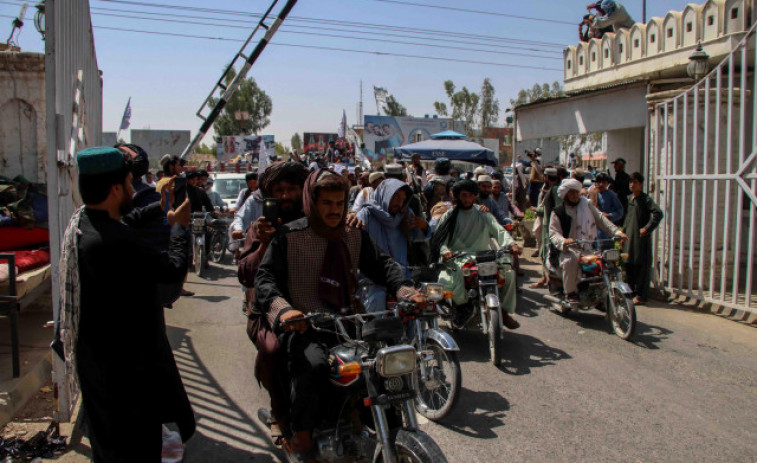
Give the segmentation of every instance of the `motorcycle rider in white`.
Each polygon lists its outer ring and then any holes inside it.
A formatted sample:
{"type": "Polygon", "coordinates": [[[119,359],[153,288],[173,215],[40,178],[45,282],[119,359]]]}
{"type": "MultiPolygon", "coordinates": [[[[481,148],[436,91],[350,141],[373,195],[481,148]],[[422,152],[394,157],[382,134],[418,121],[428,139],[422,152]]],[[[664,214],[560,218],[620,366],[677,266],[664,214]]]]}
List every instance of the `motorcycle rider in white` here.
{"type": "Polygon", "coordinates": [[[562,274],[564,292],[570,302],[578,302],[577,286],[579,273],[579,259],[581,255],[592,252],[592,245],[569,246],[579,240],[588,240],[593,243],[597,236],[597,226],[609,234],[625,240],[627,236],[621,231],[606,217],[585,197],[581,196],[582,184],[574,179],[565,179],[558,188],[558,196],[563,200],[563,204],[557,207],[552,213],[549,234],[550,242],[559,252],[559,267],[562,274]]]}

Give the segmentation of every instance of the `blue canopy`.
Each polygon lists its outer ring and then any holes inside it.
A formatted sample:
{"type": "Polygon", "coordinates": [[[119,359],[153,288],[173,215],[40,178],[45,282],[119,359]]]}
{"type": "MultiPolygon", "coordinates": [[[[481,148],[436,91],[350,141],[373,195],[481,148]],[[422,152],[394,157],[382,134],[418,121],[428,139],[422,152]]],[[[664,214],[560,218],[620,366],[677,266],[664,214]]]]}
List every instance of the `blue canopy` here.
{"type": "Polygon", "coordinates": [[[467,136],[454,131],[449,130],[431,135],[431,139],[437,140],[442,139],[466,139],[467,136]]]}
{"type": "Polygon", "coordinates": [[[498,161],[493,151],[476,143],[462,139],[456,138],[449,138],[433,139],[435,137],[442,134],[436,134],[431,140],[427,140],[394,148],[395,158],[400,158],[408,160],[415,154],[420,155],[421,160],[432,161],[438,158],[446,158],[452,161],[461,161],[487,165],[495,167],[498,165],[498,161]]]}

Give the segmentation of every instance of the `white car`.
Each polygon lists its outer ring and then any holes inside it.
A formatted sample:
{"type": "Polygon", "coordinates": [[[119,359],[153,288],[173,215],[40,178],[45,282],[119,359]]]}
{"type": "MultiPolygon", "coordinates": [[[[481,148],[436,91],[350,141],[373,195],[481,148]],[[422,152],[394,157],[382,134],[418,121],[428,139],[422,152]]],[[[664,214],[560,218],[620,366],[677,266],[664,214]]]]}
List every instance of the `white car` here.
{"type": "Polygon", "coordinates": [[[245,179],[245,174],[241,173],[211,173],[214,182],[213,187],[213,191],[218,192],[227,208],[232,210],[236,205],[236,201],[241,190],[247,187],[245,179]]]}

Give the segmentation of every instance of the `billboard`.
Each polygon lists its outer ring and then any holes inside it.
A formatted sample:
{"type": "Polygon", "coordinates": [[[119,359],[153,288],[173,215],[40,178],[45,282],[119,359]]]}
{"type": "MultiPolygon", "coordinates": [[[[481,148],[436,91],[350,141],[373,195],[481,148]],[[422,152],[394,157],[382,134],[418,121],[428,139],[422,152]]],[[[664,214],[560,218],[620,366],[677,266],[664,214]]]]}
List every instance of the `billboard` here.
{"type": "Polygon", "coordinates": [[[251,153],[250,162],[257,162],[263,142],[267,150],[274,150],[275,139],[273,135],[243,135],[241,136],[226,136],[216,137],[217,149],[217,158],[219,162],[227,162],[241,155],[251,153]]]}
{"type": "Polygon", "coordinates": [[[456,130],[464,134],[464,128],[461,122],[453,124],[453,120],[449,118],[425,118],[364,115],[364,126],[363,141],[365,145],[364,154],[372,162],[384,162],[388,156],[393,157],[393,148],[404,145],[430,139],[431,135],[449,130],[456,130]]]}
{"type": "Polygon", "coordinates": [[[151,161],[151,165],[155,166],[162,156],[166,154],[181,155],[184,150],[190,142],[190,130],[153,130],[147,129],[141,130],[133,129],[130,131],[131,137],[131,143],[135,144],[143,148],[148,154],[151,161]]]}
{"type": "Polygon", "coordinates": [[[337,133],[311,133],[305,132],[303,135],[303,153],[311,152],[319,154],[323,154],[326,150],[330,141],[336,142],[339,137],[337,133]]]}

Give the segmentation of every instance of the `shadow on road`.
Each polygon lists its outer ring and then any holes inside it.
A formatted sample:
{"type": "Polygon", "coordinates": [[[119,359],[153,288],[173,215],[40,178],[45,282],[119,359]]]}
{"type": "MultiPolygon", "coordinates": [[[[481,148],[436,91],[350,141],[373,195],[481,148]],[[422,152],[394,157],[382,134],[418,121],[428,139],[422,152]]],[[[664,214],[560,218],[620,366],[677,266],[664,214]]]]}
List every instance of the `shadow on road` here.
{"type": "Polygon", "coordinates": [[[484,392],[472,391],[463,387],[460,392],[460,397],[451,414],[438,424],[464,436],[481,439],[492,439],[498,436],[493,430],[504,425],[505,412],[510,409],[510,404],[501,394],[494,392],[484,392]]]}
{"type": "Polygon", "coordinates": [[[637,321],[636,330],[631,342],[647,349],[655,350],[660,348],[657,344],[668,339],[669,335],[674,333],[672,330],[665,328],[637,321]]]}
{"type": "Polygon", "coordinates": [[[501,362],[498,368],[504,372],[511,375],[522,375],[529,374],[532,368],[536,368],[546,366],[553,365],[558,361],[572,358],[568,353],[560,349],[554,348],[546,344],[543,340],[527,335],[514,332],[506,332],[503,337],[501,347],[502,349],[501,362]]]}
{"type": "MultiPolygon", "coordinates": [[[[522,375],[529,374],[532,368],[554,365],[556,361],[572,358],[567,352],[550,346],[543,341],[532,336],[505,329],[502,336],[501,345],[501,364],[497,367],[507,374],[516,375],[522,375]]],[[[461,362],[471,361],[478,362],[489,362],[488,337],[474,328],[452,333],[460,348],[459,357],[461,362]]]]}
{"type": "Polygon", "coordinates": [[[212,281],[223,280],[221,279],[236,277],[237,273],[237,268],[229,266],[220,266],[217,264],[210,264],[209,268],[205,270],[203,277],[199,277],[200,280],[212,281]]]}
{"type": "Polygon", "coordinates": [[[205,296],[198,296],[196,295],[191,297],[194,299],[199,299],[204,300],[208,302],[219,302],[230,299],[230,297],[229,296],[221,295],[211,296],[213,295],[205,296]]]}
{"type": "Polygon", "coordinates": [[[270,463],[278,461],[271,456],[274,447],[268,447],[268,431],[259,423],[246,414],[229,396],[211,374],[200,359],[186,330],[168,326],[167,330],[179,370],[197,420],[197,431],[187,444],[184,462],[212,462],[217,463],[247,461],[270,463]]]}
{"type": "Polygon", "coordinates": [[[516,314],[530,318],[538,316],[541,310],[544,310],[547,306],[543,298],[542,294],[532,289],[527,288],[530,281],[524,281],[521,286],[522,292],[518,295],[516,309],[516,314]]]}

